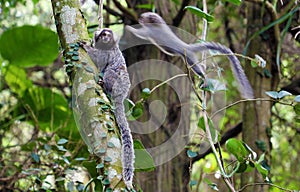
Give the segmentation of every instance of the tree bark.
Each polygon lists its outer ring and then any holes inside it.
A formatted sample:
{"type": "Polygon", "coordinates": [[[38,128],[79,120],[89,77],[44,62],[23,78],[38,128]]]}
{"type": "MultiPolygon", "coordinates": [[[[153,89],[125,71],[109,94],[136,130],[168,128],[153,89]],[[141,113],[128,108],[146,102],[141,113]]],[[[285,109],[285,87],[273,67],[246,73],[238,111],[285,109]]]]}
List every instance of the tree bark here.
{"type": "MultiPolygon", "coordinates": [[[[265,91],[275,90],[277,89],[278,81],[278,71],[275,66],[276,50],[277,45],[274,36],[274,32],[271,30],[266,33],[271,34],[271,35],[267,37],[259,36],[253,39],[246,54],[253,58],[256,53],[267,61],[267,65],[265,70],[260,68],[252,68],[250,62],[246,62],[245,70],[255,91],[255,97],[260,98],[266,96],[265,91]],[[266,75],[266,70],[270,72],[271,76],[266,75]]],[[[266,155],[266,163],[270,166],[270,131],[271,125],[270,123],[272,103],[268,101],[257,101],[255,102],[249,102],[245,103],[243,113],[243,141],[249,145],[256,152],[260,155],[264,152],[266,155]],[[264,147],[258,146],[258,142],[264,145],[264,147]]],[[[270,15],[267,12],[261,17],[263,7],[253,3],[246,3],[247,25],[247,39],[250,39],[251,36],[272,20],[270,15]]],[[[245,173],[241,174],[241,186],[251,183],[261,182],[266,178],[262,178],[261,175],[256,171],[245,173]]],[[[255,186],[248,187],[243,191],[252,192],[254,191],[259,192],[267,191],[268,186],[264,185],[264,186],[255,185],[255,186]]]]}
{"type": "MultiPolygon", "coordinates": [[[[182,145],[185,141],[187,145],[189,139],[190,117],[190,107],[189,102],[191,89],[189,87],[190,82],[184,81],[180,78],[169,83],[171,85],[165,85],[156,90],[147,101],[145,108],[151,111],[151,105],[158,99],[165,107],[165,111],[160,108],[152,108],[152,114],[147,113],[143,115],[140,121],[159,120],[163,115],[167,115],[161,125],[149,125],[142,128],[135,124],[131,124],[132,129],[140,129],[149,130],[154,128],[150,126],[160,126],[155,132],[148,134],[135,134],[134,138],[140,138],[153,157],[157,166],[154,172],[145,172],[136,174],[136,178],[143,191],[155,191],[159,192],[170,191],[179,192],[184,191],[188,191],[188,185],[190,178],[189,168],[191,160],[187,157],[185,148],[183,146],[180,150],[176,147],[182,145]],[[162,146],[167,142],[172,142],[172,147],[164,151],[162,146]],[[165,162],[164,159],[174,151],[178,154],[165,162]],[[180,135],[180,139],[171,138],[176,134],[180,135]],[[178,89],[174,90],[171,86],[173,83],[178,89]],[[181,101],[179,97],[183,98],[181,101]],[[155,146],[158,148],[154,150],[155,146]]],[[[172,58],[158,51],[157,47],[151,45],[135,47],[125,51],[126,59],[127,63],[130,67],[139,61],[147,59],[157,59],[168,62],[178,67],[186,73],[186,67],[183,61],[179,58],[172,58]]],[[[178,14],[178,10],[181,10],[182,5],[174,6],[174,2],[165,0],[163,1],[155,1],[155,7],[157,12],[165,19],[168,24],[173,25],[173,21],[177,24],[182,23],[181,28],[192,33],[196,32],[196,26],[193,17],[185,15],[183,22],[183,13],[178,14]],[[172,20],[176,17],[176,21],[172,20]]],[[[170,78],[173,71],[164,67],[154,68],[149,65],[139,71],[129,71],[133,81],[140,79],[144,79],[145,76],[158,76],[163,79],[170,78]]],[[[147,87],[151,89],[162,81],[148,79],[148,81],[138,84],[131,94],[131,98],[135,101],[139,99],[141,90],[147,87]]],[[[184,1],[184,3],[189,3],[192,1],[184,1]]]]}

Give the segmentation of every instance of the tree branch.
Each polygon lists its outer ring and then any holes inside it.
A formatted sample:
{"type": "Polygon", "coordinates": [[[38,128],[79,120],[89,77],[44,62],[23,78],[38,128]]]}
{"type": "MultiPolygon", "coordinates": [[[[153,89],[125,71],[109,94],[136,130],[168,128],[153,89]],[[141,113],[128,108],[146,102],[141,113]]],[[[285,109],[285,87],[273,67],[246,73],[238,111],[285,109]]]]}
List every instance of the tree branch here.
{"type": "Polygon", "coordinates": [[[180,8],[177,14],[173,20],[172,22],[173,26],[178,27],[180,24],[184,16],[186,11],[183,9],[190,4],[191,0],[184,0],[182,3],[180,8]]]}
{"type": "MultiPolygon", "coordinates": [[[[235,127],[224,133],[224,134],[221,138],[220,143],[219,141],[220,145],[222,145],[229,139],[235,137],[240,133],[242,132],[242,122],[241,122],[235,126],[235,127]]],[[[211,153],[212,152],[212,148],[211,147],[208,149],[203,153],[197,156],[192,159],[192,163],[194,163],[199,160],[203,158],[207,155],[211,153]]],[[[215,147],[218,147],[217,143],[216,145],[215,143],[215,147]]]]}

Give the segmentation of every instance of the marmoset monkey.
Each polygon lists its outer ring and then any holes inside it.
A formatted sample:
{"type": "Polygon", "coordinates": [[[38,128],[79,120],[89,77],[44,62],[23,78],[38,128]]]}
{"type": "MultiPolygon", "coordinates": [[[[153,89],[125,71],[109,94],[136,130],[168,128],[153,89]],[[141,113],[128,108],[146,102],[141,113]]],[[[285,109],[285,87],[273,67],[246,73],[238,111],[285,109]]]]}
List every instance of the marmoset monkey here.
{"type": "Polygon", "coordinates": [[[133,141],[130,129],[126,118],[124,106],[123,102],[128,95],[129,89],[131,85],[126,65],[125,60],[118,46],[118,41],[116,37],[111,30],[106,28],[106,29],[97,30],[94,34],[94,47],[89,46],[85,44],[81,43],[81,45],[87,52],[90,57],[99,69],[103,74],[103,83],[105,92],[111,95],[115,108],[114,112],[117,123],[121,133],[122,147],[122,157],[123,175],[123,179],[128,189],[132,189],[132,181],[134,173],[134,154],[133,141]]]}
{"type": "Polygon", "coordinates": [[[205,78],[205,68],[199,64],[199,60],[196,53],[209,50],[217,51],[222,54],[226,54],[229,59],[231,63],[231,68],[235,77],[238,82],[241,95],[245,98],[253,98],[253,91],[249,82],[242,68],[238,59],[230,49],[225,46],[218,43],[211,42],[207,42],[190,44],[183,42],[180,38],[176,36],[163,19],[157,13],[147,12],[140,15],[139,22],[142,27],[137,29],[126,25],[126,29],[133,33],[136,36],[144,40],[148,40],[158,47],[162,51],[167,54],[172,56],[177,55],[181,56],[188,64],[193,70],[196,74],[204,78],[205,78]]]}

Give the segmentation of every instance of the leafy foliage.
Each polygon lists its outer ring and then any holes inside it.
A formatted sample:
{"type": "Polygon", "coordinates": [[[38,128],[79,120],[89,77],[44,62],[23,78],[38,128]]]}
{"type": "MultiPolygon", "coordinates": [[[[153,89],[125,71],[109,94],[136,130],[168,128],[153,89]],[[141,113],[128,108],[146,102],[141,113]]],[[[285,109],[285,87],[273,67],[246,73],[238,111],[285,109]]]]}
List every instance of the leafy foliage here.
{"type": "Polygon", "coordinates": [[[0,50],[2,57],[10,62],[10,64],[23,67],[26,67],[38,65],[43,66],[51,64],[56,58],[58,54],[58,39],[56,34],[52,31],[48,29],[44,28],[40,26],[23,26],[9,29],[2,34],[0,40],[0,50]],[[17,46],[10,46],[12,45],[19,45],[17,46]]]}

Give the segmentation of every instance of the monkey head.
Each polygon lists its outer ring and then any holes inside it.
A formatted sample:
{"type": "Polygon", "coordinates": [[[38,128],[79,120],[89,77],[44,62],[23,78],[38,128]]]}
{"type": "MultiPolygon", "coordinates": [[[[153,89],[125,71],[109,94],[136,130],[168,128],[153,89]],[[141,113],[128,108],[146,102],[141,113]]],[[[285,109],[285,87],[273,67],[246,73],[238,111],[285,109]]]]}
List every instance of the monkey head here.
{"type": "Polygon", "coordinates": [[[139,23],[142,25],[147,24],[166,24],[162,17],[155,13],[151,12],[148,12],[141,14],[139,19],[139,23]]]}
{"type": "Polygon", "coordinates": [[[111,29],[105,28],[100,30],[95,31],[94,36],[94,47],[100,49],[110,49],[114,46],[115,46],[117,42],[113,33],[111,29]]]}

